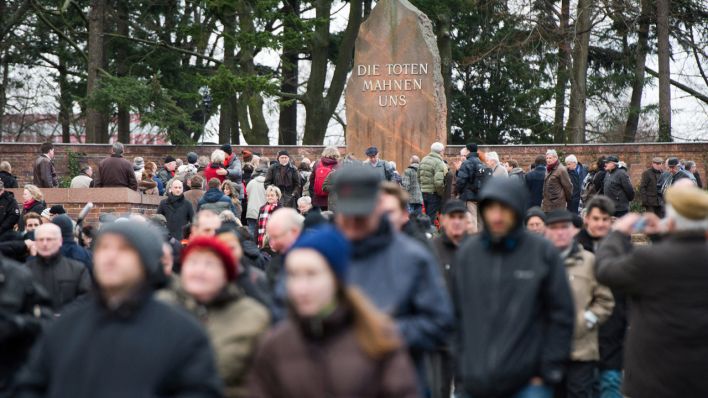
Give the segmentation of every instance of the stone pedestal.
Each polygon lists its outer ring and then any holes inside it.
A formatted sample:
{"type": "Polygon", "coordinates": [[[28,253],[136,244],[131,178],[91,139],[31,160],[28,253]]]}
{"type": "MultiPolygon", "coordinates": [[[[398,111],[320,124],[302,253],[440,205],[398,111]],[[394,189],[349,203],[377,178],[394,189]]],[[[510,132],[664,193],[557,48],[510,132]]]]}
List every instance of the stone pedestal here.
{"type": "Polygon", "coordinates": [[[347,126],[346,135],[347,151],[362,159],[366,148],[373,145],[378,147],[382,159],[396,161],[400,173],[407,166],[411,155],[423,156],[429,153],[430,145],[437,141],[446,143],[447,132],[446,123],[447,112],[440,58],[430,19],[406,0],[380,0],[361,27],[355,46],[354,66],[346,90],[346,106],[347,126]]]}

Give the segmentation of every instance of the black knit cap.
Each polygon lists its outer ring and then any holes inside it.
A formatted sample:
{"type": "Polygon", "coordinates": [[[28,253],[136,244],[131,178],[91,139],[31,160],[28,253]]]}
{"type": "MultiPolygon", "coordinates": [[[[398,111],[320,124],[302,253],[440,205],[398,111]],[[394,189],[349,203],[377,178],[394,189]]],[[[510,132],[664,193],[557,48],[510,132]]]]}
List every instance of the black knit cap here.
{"type": "Polygon", "coordinates": [[[232,155],[233,151],[233,149],[231,145],[229,144],[223,144],[220,149],[229,155],[232,155]]]}
{"type": "Polygon", "coordinates": [[[472,153],[474,153],[478,152],[478,145],[475,143],[470,143],[466,144],[466,149],[472,153]]]}
{"type": "Polygon", "coordinates": [[[121,237],[137,252],[141,262],[146,272],[146,278],[149,285],[154,288],[157,289],[165,285],[166,279],[160,260],[162,256],[162,240],[159,231],[154,227],[149,224],[133,221],[125,221],[106,224],[101,230],[96,240],[97,244],[101,239],[107,235],[117,235],[121,237]]]}

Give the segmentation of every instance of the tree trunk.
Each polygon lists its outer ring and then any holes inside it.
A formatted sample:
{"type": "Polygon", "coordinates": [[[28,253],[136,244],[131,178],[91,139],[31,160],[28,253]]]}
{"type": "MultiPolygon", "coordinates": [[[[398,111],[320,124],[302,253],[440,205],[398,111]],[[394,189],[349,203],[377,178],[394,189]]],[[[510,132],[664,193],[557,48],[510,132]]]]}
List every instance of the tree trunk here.
{"type": "MultiPolygon", "coordinates": [[[[58,79],[59,85],[59,112],[58,117],[62,132],[62,143],[71,143],[70,128],[71,118],[73,105],[68,78],[65,58],[66,52],[61,50],[58,59],[59,66],[58,71],[59,75],[58,79]]],[[[64,44],[60,41],[59,46],[63,48],[64,44]]]]}
{"type": "MultiPolygon", "coordinates": [[[[103,30],[105,6],[105,0],[91,0],[89,15],[88,50],[87,93],[87,98],[90,98],[99,87],[100,72],[103,62],[103,30]]],[[[102,135],[103,122],[101,112],[88,102],[86,114],[86,142],[91,143],[99,143],[102,135]]]]}
{"type": "MultiPolygon", "coordinates": [[[[235,145],[239,143],[238,124],[238,117],[236,111],[236,93],[232,92],[221,104],[219,126],[219,143],[222,144],[232,143],[232,138],[236,137],[235,145]]],[[[226,11],[221,19],[224,31],[224,66],[229,69],[233,74],[237,73],[235,51],[236,53],[236,28],[236,14],[232,11],[226,11]]]]}
{"type": "Polygon", "coordinates": [[[670,72],[670,58],[669,27],[670,0],[656,0],[657,15],[658,51],[659,73],[659,141],[664,142],[672,141],[671,134],[671,113],[670,72]]]}
{"type": "MultiPolygon", "coordinates": [[[[295,22],[300,16],[300,0],[284,0],[284,12],[283,35],[285,38],[281,58],[281,72],[282,76],[281,87],[281,91],[285,93],[297,94],[299,69],[298,65],[299,51],[297,42],[290,37],[298,34],[295,22]]],[[[280,102],[279,125],[279,145],[297,145],[297,101],[293,100],[284,100],[280,102]]]]}
{"type": "Polygon", "coordinates": [[[0,54],[0,66],[2,69],[2,78],[0,81],[0,143],[3,139],[2,132],[3,134],[4,122],[3,124],[4,119],[5,107],[7,98],[7,94],[6,89],[9,82],[9,62],[7,61],[6,52],[2,51],[0,54]]]}
{"type": "MultiPolygon", "coordinates": [[[[119,104],[117,113],[118,141],[127,144],[131,143],[130,132],[130,110],[128,106],[119,104]]],[[[129,28],[128,21],[129,15],[128,6],[128,2],[124,0],[116,0],[117,11],[116,26],[118,34],[129,37],[129,28]]],[[[121,40],[117,43],[116,56],[116,75],[119,77],[127,76],[129,68],[128,63],[127,41],[121,40]]]]}
{"type": "Polygon", "coordinates": [[[639,119],[641,112],[641,101],[645,79],[645,73],[646,57],[648,49],[648,38],[650,18],[650,9],[651,5],[650,0],[641,0],[641,12],[638,25],[638,35],[636,52],[635,57],[634,76],[631,97],[628,109],[628,117],[624,132],[623,142],[635,142],[639,119]]]}
{"type": "Polygon", "coordinates": [[[561,5],[561,11],[558,29],[558,36],[559,40],[558,49],[558,60],[557,79],[555,89],[555,111],[553,129],[554,143],[566,143],[564,126],[566,89],[569,78],[569,73],[571,52],[569,38],[570,0],[562,0],[561,5]]]}
{"type": "Polygon", "coordinates": [[[579,0],[577,7],[577,15],[575,27],[575,35],[573,53],[572,78],[571,83],[571,92],[569,104],[569,116],[566,131],[566,135],[571,143],[585,143],[585,137],[587,72],[592,9],[591,4],[591,0],[579,0]]]}

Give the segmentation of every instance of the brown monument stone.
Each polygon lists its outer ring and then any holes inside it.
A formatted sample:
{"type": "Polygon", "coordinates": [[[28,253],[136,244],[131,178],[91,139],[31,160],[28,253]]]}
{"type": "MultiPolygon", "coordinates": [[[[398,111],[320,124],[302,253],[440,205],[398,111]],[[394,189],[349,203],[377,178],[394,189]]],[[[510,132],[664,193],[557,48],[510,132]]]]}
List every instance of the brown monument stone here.
{"type": "Polygon", "coordinates": [[[407,166],[411,155],[423,156],[429,153],[431,143],[438,141],[446,144],[447,133],[446,120],[447,112],[440,58],[431,23],[429,18],[406,0],[380,0],[361,27],[355,46],[354,66],[346,88],[346,114],[347,120],[346,137],[347,151],[362,159],[366,148],[373,145],[378,147],[381,158],[396,162],[400,173],[407,166]]]}

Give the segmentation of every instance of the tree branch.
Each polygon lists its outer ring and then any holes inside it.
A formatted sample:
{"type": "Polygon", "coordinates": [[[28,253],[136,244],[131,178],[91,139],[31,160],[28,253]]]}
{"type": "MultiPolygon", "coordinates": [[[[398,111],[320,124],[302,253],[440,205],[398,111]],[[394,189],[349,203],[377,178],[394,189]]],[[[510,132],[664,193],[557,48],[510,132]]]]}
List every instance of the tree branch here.
{"type": "Polygon", "coordinates": [[[82,55],[87,64],[89,62],[87,54],[68,36],[64,32],[53,25],[51,21],[48,20],[44,14],[44,9],[34,1],[32,1],[32,6],[37,13],[37,15],[43,23],[49,27],[53,31],[61,38],[68,42],[78,53],[82,55]]]}
{"type": "MultiPolygon", "coordinates": [[[[708,104],[708,95],[703,94],[695,90],[690,87],[675,80],[670,79],[670,84],[693,96],[698,99],[708,104]]],[[[645,71],[651,75],[658,78],[659,75],[657,71],[654,70],[649,67],[645,67],[645,71]]]]}
{"type": "Polygon", "coordinates": [[[25,0],[15,11],[8,19],[7,25],[3,26],[0,26],[0,49],[4,48],[9,42],[5,40],[5,37],[10,31],[24,16],[30,8],[32,1],[30,0],[25,0]]]}
{"type": "Polygon", "coordinates": [[[175,51],[185,54],[191,55],[214,63],[217,65],[220,65],[224,62],[209,56],[206,56],[197,52],[184,49],[168,44],[164,42],[159,42],[132,37],[122,35],[113,33],[105,33],[102,35],[106,36],[128,40],[144,44],[166,48],[175,51]]]}

